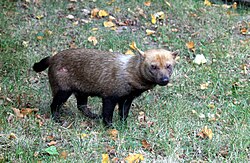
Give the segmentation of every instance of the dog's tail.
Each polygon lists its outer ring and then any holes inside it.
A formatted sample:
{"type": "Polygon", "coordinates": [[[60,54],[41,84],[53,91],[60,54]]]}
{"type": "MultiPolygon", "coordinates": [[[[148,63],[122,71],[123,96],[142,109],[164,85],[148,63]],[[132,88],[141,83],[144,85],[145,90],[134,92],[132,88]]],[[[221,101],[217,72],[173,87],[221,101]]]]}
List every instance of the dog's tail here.
{"type": "Polygon", "coordinates": [[[38,62],[33,65],[33,70],[37,72],[39,72],[43,71],[49,67],[50,63],[50,57],[47,57],[43,59],[39,62],[38,62]]]}

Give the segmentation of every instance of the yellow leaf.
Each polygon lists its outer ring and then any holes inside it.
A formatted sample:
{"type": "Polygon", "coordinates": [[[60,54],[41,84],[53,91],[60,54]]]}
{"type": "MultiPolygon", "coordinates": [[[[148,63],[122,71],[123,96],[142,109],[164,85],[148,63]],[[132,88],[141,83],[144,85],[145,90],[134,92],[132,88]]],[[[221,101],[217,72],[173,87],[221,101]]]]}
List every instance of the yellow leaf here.
{"type": "Polygon", "coordinates": [[[129,45],[131,49],[136,50],[142,55],[144,55],[144,52],[137,48],[136,43],[134,41],[129,45]]]}
{"type": "Polygon", "coordinates": [[[237,3],[235,1],[232,6],[233,9],[237,9],[237,3]]]}
{"type": "Polygon", "coordinates": [[[136,50],[137,50],[136,43],[134,41],[129,45],[131,49],[136,50]]]}
{"type": "Polygon", "coordinates": [[[37,40],[42,40],[43,38],[43,36],[37,36],[37,40]]]}
{"type": "Polygon", "coordinates": [[[163,11],[159,11],[161,12],[158,12],[154,14],[156,17],[156,18],[161,19],[165,19],[165,15],[163,11]]]}
{"type": "Polygon", "coordinates": [[[156,24],[156,19],[155,15],[151,14],[151,22],[152,24],[156,24]]]}
{"type": "Polygon", "coordinates": [[[87,137],[88,137],[88,135],[84,133],[82,133],[81,135],[80,133],[80,138],[83,139],[87,137]]]}
{"type": "Polygon", "coordinates": [[[186,44],[187,48],[193,52],[195,52],[195,45],[193,41],[188,42],[186,44]]]}
{"type": "Polygon", "coordinates": [[[103,23],[104,27],[114,27],[116,25],[111,21],[106,21],[103,23]]]}
{"type": "Polygon", "coordinates": [[[151,1],[148,1],[144,2],[144,5],[149,7],[151,5],[151,1]]]}
{"type": "Polygon", "coordinates": [[[165,0],[165,2],[170,8],[171,6],[171,4],[167,1],[165,0]]]}
{"type": "Polygon", "coordinates": [[[109,15],[107,11],[103,10],[99,10],[98,14],[100,18],[101,17],[105,17],[109,15]]]}
{"type": "Polygon", "coordinates": [[[207,106],[211,109],[214,109],[215,107],[215,105],[214,104],[210,104],[207,106]]]}
{"type": "Polygon", "coordinates": [[[142,154],[128,154],[130,155],[126,157],[125,160],[129,163],[139,163],[139,162],[144,160],[144,158],[142,154]]]}
{"type": "Polygon", "coordinates": [[[213,4],[208,0],[204,0],[204,5],[207,6],[211,6],[213,4]]]}
{"type": "Polygon", "coordinates": [[[212,130],[207,128],[207,126],[206,126],[202,129],[202,133],[205,135],[211,140],[213,136],[212,130]]]}
{"type": "Polygon", "coordinates": [[[41,15],[37,15],[36,18],[37,19],[39,20],[43,18],[45,16],[41,15]]]}
{"type": "Polygon", "coordinates": [[[96,28],[92,28],[92,31],[98,31],[100,29],[96,28]]]}
{"type": "Polygon", "coordinates": [[[94,47],[98,42],[97,40],[96,37],[92,36],[91,36],[89,38],[88,36],[88,41],[93,43],[94,47]]]}
{"type": "Polygon", "coordinates": [[[109,159],[109,155],[107,154],[102,154],[102,163],[110,163],[109,159]]]}
{"type": "Polygon", "coordinates": [[[105,2],[109,5],[110,5],[116,1],[114,0],[112,0],[108,2],[105,2]]]}
{"type": "Polygon", "coordinates": [[[146,29],[146,33],[147,35],[151,35],[155,33],[156,31],[148,29],[146,29]]]}
{"type": "Polygon", "coordinates": [[[52,35],[53,33],[53,32],[47,29],[43,32],[47,35],[52,35]]]}
{"type": "Polygon", "coordinates": [[[127,55],[134,55],[133,51],[132,50],[128,50],[124,53],[127,55]]]}
{"type": "Polygon", "coordinates": [[[16,139],[17,138],[15,134],[14,133],[10,133],[10,136],[9,134],[8,139],[16,139]]]}
{"type": "Polygon", "coordinates": [[[204,84],[200,84],[200,89],[203,90],[208,89],[208,87],[209,83],[202,83],[204,84]]]}

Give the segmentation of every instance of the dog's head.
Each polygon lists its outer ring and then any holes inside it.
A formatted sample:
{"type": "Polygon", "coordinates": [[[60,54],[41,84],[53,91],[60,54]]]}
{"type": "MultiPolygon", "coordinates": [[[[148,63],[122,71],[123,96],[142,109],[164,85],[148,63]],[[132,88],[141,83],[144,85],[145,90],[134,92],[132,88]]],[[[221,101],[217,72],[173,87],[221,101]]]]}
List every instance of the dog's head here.
{"type": "Polygon", "coordinates": [[[176,56],[179,54],[179,51],[176,51],[172,52],[162,49],[151,49],[141,53],[141,56],[143,59],[144,70],[143,70],[148,79],[152,82],[159,85],[164,86],[168,84],[170,80],[170,78],[172,74],[176,56]]]}

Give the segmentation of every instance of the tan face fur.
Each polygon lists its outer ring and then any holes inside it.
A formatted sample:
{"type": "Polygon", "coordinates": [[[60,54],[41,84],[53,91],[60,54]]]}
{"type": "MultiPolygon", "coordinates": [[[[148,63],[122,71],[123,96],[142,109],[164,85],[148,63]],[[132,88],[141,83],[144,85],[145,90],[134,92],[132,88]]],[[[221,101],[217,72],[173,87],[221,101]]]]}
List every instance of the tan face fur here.
{"type": "Polygon", "coordinates": [[[146,75],[151,78],[151,80],[159,85],[163,86],[168,84],[169,81],[173,71],[173,67],[175,63],[175,59],[179,52],[178,51],[172,52],[162,49],[150,49],[152,50],[145,51],[142,55],[144,58],[144,63],[146,70],[146,75]]]}

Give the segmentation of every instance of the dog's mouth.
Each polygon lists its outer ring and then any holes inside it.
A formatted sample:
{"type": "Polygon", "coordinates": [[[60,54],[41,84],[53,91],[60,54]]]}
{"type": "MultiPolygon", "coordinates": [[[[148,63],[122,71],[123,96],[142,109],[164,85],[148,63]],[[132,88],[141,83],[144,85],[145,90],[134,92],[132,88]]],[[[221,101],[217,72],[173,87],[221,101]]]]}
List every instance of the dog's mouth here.
{"type": "Polygon", "coordinates": [[[162,86],[166,86],[169,82],[170,81],[160,81],[159,83],[158,81],[158,85],[162,86]]]}

